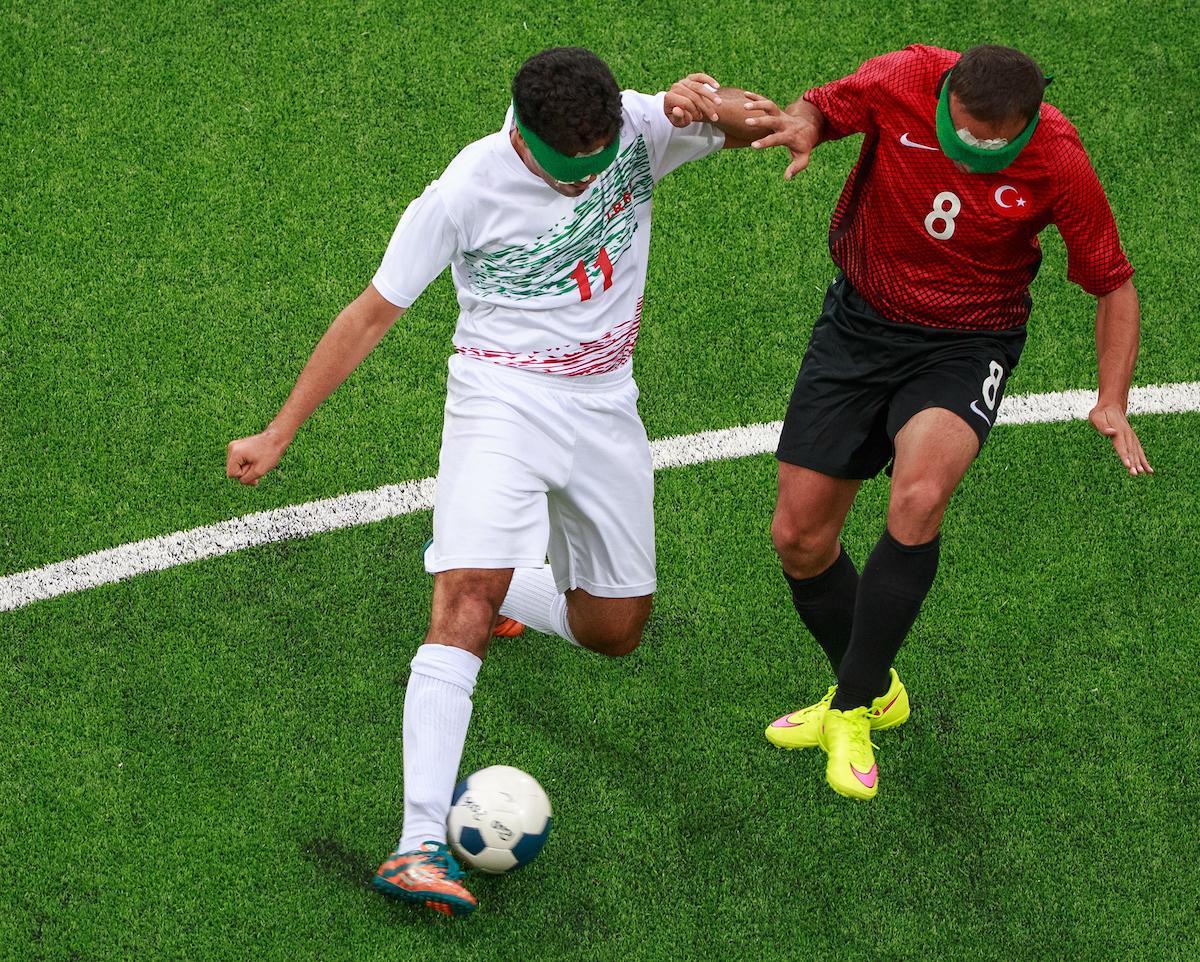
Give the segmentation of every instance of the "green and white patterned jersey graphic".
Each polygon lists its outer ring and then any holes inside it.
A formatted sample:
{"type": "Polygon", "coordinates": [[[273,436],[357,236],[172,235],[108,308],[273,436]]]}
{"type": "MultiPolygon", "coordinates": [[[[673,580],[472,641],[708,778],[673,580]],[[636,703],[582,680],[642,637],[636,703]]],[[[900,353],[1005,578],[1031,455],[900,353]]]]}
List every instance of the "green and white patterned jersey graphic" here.
{"type": "Polygon", "coordinates": [[[637,228],[636,210],[640,205],[650,203],[653,185],[649,156],[644,138],[639,135],[619,155],[588,192],[587,199],[528,246],[509,246],[490,252],[466,251],[462,257],[470,272],[470,288],[479,297],[497,296],[514,300],[523,300],[577,293],[578,283],[575,274],[581,261],[589,271],[598,271],[593,262],[602,246],[614,267],[632,244],[637,228]]]}

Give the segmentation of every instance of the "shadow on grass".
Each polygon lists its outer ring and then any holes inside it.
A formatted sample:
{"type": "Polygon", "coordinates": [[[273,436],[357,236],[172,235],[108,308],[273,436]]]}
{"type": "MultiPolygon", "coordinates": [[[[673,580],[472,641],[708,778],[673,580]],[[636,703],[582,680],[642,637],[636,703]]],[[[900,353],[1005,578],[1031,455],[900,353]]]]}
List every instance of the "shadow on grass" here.
{"type": "Polygon", "coordinates": [[[358,889],[373,891],[371,881],[376,866],[369,855],[349,849],[337,839],[324,837],[317,837],[300,846],[302,857],[324,874],[336,878],[341,882],[358,889]]]}

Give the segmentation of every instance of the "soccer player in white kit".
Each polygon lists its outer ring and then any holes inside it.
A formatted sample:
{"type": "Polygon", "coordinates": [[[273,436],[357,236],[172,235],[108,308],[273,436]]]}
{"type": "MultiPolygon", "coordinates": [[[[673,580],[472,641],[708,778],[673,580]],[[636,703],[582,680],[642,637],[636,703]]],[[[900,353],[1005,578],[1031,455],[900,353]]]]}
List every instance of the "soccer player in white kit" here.
{"type": "Polygon", "coordinates": [[[655,96],[619,89],[604,61],[581,48],[557,48],[537,54],[522,66],[513,81],[513,104],[501,130],[467,146],[404,212],[371,285],[332,322],[283,407],[264,432],[229,444],[226,473],[250,485],[276,465],[303,421],[370,352],[431,281],[449,264],[460,307],[449,377],[428,567],[435,575],[430,628],[411,665],[404,709],[404,826],[399,845],[374,876],[376,889],[452,915],[471,913],[477,905],[446,842],[446,821],[471,713],[475,681],[498,618],[509,618],[607,656],[626,655],[639,645],[656,584],[650,448],[637,409],[631,359],[640,324],[649,250],[652,185],[679,165],[751,139],[740,96],[719,97],[714,79],[695,73],[655,96]]]}

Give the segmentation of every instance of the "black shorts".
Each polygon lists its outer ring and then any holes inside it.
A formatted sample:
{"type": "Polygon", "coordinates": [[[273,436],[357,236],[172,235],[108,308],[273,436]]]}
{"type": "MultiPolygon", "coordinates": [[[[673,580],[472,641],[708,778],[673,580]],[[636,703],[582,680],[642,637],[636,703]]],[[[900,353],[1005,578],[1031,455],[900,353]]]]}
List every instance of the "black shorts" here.
{"type": "Polygon", "coordinates": [[[981,448],[994,422],[1009,374],[1015,368],[1025,341],[1025,329],[980,332],[939,329],[892,322],[880,316],[839,273],[829,289],[814,329],[789,403],[777,451],[777,459],[839,478],[871,479],[892,460],[894,437],[913,415],[928,408],[944,408],[956,414],[976,432],[981,448]]]}

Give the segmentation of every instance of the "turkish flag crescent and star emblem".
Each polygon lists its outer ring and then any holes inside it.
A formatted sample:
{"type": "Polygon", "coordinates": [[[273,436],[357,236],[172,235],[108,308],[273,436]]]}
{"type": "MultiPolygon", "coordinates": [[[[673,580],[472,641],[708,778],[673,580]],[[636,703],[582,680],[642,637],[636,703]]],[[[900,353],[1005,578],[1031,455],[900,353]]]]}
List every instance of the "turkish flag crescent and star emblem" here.
{"type": "Polygon", "coordinates": [[[991,202],[995,210],[1004,216],[1011,218],[1019,218],[1027,216],[1032,212],[1032,202],[1031,195],[1027,187],[1023,184],[1007,182],[999,182],[990,192],[991,202]]]}

